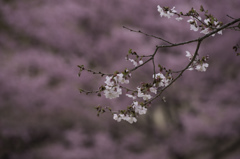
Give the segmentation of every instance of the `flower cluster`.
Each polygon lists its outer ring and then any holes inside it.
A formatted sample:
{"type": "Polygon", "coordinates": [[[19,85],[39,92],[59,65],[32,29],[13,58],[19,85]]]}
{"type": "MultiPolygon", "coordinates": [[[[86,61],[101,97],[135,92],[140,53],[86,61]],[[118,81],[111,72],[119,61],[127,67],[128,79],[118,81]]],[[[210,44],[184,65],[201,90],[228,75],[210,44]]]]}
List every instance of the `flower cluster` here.
{"type": "Polygon", "coordinates": [[[141,60],[138,61],[130,58],[128,60],[133,63],[133,64],[136,68],[137,66],[143,64],[143,61],[141,60]]]}
{"type": "Polygon", "coordinates": [[[128,107],[127,111],[121,111],[120,114],[113,114],[113,119],[119,122],[122,120],[129,121],[127,122],[131,123],[138,121],[136,117],[140,115],[146,114],[147,110],[146,106],[146,102],[153,98],[151,94],[157,94],[157,89],[161,87],[165,87],[169,85],[172,79],[172,78],[171,74],[168,74],[168,77],[164,76],[163,73],[158,73],[153,75],[154,80],[153,84],[149,83],[143,83],[141,87],[137,87],[137,89],[135,92],[134,90],[132,94],[126,94],[126,96],[133,99],[133,102],[131,106],[129,107],[128,107]],[[135,99],[139,99],[139,98],[145,101],[145,103],[138,103],[140,102],[135,99]]]}
{"type": "MultiPolygon", "coordinates": [[[[174,6],[171,10],[169,7],[160,7],[158,4],[158,12],[160,12],[160,16],[170,18],[175,15],[179,16],[175,19],[180,20],[182,20],[182,16],[186,16],[191,18],[190,19],[186,21],[190,24],[190,30],[196,31],[201,30],[200,33],[207,34],[221,27],[222,26],[222,22],[220,22],[214,17],[210,14],[209,15],[207,10],[206,12],[202,6],[201,5],[200,11],[206,13],[204,14],[206,18],[202,21],[202,19],[199,15],[199,14],[196,10],[192,8],[189,12],[185,14],[181,13],[177,13],[174,6]]],[[[198,54],[195,59],[191,64],[188,69],[189,70],[194,70],[194,69],[201,72],[205,72],[209,64],[205,62],[208,60],[208,57],[204,57],[201,59],[199,59],[198,54]]],[[[159,87],[164,86],[166,87],[169,83],[169,79],[165,78],[164,74],[158,73],[160,74],[156,74],[154,78],[159,79],[158,84],[159,87]]],[[[193,57],[193,55],[188,51],[186,51],[186,55],[189,59],[191,61],[193,57]]],[[[216,33],[221,34],[222,34],[222,30],[221,30],[216,33]]],[[[216,34],[212,34],[213,37],[216,34]]]]}
{"type": "MultiPolygon", "coordinates": [[[[173,14],[177,12],[175,9],[175,7],[174,7],[171,9],[168,8],[170,7],[162,7],[159,5],[156,7],[158,8],[158,12],[159,12],[161,17],[165,17],[170,18],[175,15],[173,14]]],[[[182,18],[181,17],[176,20],[181,20],[182,18]]]]}
{"type": "Polygon", "coordinates": [[[119,73],[121,74],[117,74],[113,76],[106,76],[106,79],[105,84],[106,84],[104,92],[105,97],[111,99],[119,97],[122,93],[122,89],[121,89],[119,84],[128,84],[129,82],[129,80],[127,80],[126,76],[123,75],[123,73],[119,73]]]}
{"type": "MultiPolygon", "coordinates": [[[[204,14],[205,16],[207,18],[202,21],[202,19],[199,15],[199,14],[195,9],[191,9],[188,13],[184,14],[182,12],[178,13],[177,12],[174,7],[171,9],[168,8],[170,7],[160,7],[160,5],[157,6],[157,7],[161,17],[165,17],[170,18],[175,15],[177,15],[177,18],[174,18],[178,21],[183,20],[183,16],[187,16],[191,18],[190,19],[186,21],[190,24],[190,30],[196,31],[201,30],[200,33],[207,34],[221,27],[222,26],[222,22],[220,22],[214,17],[210,14],[209,15],[207,10],[206,12],[202,6],[201,5],[200,11],[206,13],[204,14]],[[200,25],[198,24],[199,22],[200,24],[200,25]]],[[[222,31],[219,31],[218,34],[222,34],[222,31]]],[[[211,35],[214,36],[215,34],[211,35]]]]}
{"type": "MultiPolygon", "coordinates": [[[[194,70],[194,69],[201,72],[205,72],[207,68],[209,65],[209,64],[205,62],[208,60],[208,56],[204,57],[201,59],[200,60],[198,56],[197,55],[195,59],[192,63],[191,66],[189,66],[188,70],[194,70]]],[[[186,57],[188,57],[190,61],[192,60],[193,56],[189,51],[186,51],[186,57]]]]}
{"type": "Polygon", "coordinates": [[[113,114],[113,119],[119,122],[122,120],[124,120],[132,124],[132,123],[137,122],[137,118],[136,117],[137,115],[141,115],[146,114],[147,110],[147,108],[139,104],[138,101],[134,101],[132,105],[130,105],[132,106],[128,108],[127,112],[125,112],[123,111],[122,113],[118,114],[113,114]]]}
{"type": "Polygon", "coordinates": [[[140,98],[143,98],[143,100],[149,100],[153,97],[151,95],[146,93],[146,91],[142,92],[144,91],[139,87],[137,87],[138,92],[137,96],[140,98]]]}
{"type": "Polygon", "coordinates": [[[122,120],[128,121],[128,122],[132,124],[133,122],[137,122],[136,116],[135,118],[133,115],[131,115],[125,114],[127,115],[123,114],[114,114],[113,117],[113,119],[119,122],[122,120]]]}
{"type": "MultiPolygon", "coordinates": [[[[204,23],[207,24],[202,27],[202,31],[199,33],[207,34],[214,30],[213,28],[219,28],[221,25],[221,23],[214,18],[210,19],[211,18],[208,18],[204,20],[204,23]]],[[[216,33],[223,35],[222,34],[222,30],[216,33]]],[[[214,36],[215,36],[215,34],[211,35],[214,36]]]]}
{"type": "Polygon", "coordinates": [[[137,53],[132,51],[132,49],[130,49],[126,57],[124,58],[127,60],[133,63],[134,66],[136,67],[143,64],[142,56],[141,58],[137,53]],[[134,55],[135,57],[135,59],[133,59],[129,58],[129,55],[134,55]]]}
{"type": "Polygon", "coordinates": [[[192,16],[189,17],[191,18],[187,21],[190,25],[190,30],[197,31],[199,30],[199,25],[198,27],[197,21],[200,21],[201,19],[201,17],[200,16],[196,18],[195,18],[192,16]]]}
{"type": "Polygon", "coordinates": [[[139,105],[138,101],[134,101],[133,103],[133,107],[135,111],[135,113],[138,113],[140,115],[146,114],[147,110],[146,108],[140,105],[139,105]]]}
{"type": "Polygon", "coordinates": [[[172,79],[171,75],[170,73],[168,78],[167,78],[162,74],[164,73],[160,73],[153,75],[153,78],[155,78],[156,85],[155,83],[154,86],[158,85],[156,86],[160,87],[165,87],[169,85],[172,79]]]}

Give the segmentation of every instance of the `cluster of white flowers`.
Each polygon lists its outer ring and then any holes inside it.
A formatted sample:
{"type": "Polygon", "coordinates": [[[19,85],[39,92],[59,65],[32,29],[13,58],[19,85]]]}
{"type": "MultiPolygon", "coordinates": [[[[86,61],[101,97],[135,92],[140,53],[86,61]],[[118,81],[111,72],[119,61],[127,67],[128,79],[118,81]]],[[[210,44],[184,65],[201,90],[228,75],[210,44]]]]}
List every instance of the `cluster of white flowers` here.
{"type": "MultiPolygon", "coordinates": [[[[178,12],[174,9],[176,8],[174,7],[171,9],[163,7],[163,8],[159,5],[156,7],[158,8],[158,12],[159,12],[161,17],[164,17],[171,18],[171,16],[174,16],[174,13],[178,12]]],[[[180,17],[179,17],[175,19],[178,20],[178,21],[183,19],[180,17]]]]}
{"type": "MultiPolygon", "coordinates": [[[[137,93],[135,96],[134,93],[130,94],[126,94],[126,96],[133,99],[134,100],[130,108],[130,112],[128,111],[124,113],[117,114],[113,114],[113,119],[119,122],[122,120],[128,121],[131,124],[137,121],[137,120],[136,116],[146,114],[147,110],[147,108],[143,106],[137,101],[136,100],[137,98],[141,98],[145,101],[147,101],[151,99],[152,97],[150,93],[152,93],[157,94],[157,87],[163,87],[163,86],[167,86],[169,84],[170,80],[165,77],[162,73],[159,73],[155,75],[157,80],[160,82],[162,82],[162,84],[157,83],[157,86],[143,87],[144,88],[138,87],[137,88],[137,93]],[[159,77],[161,76],[162,78],[159,77]]],[[[107,77],[106,79],[107,79],[105,83],[108,84],[113,84],[112,82],[113,78],[114,80],[117,79],[117,81],[121,81],[121,76],[119,76],[120,78],[107,77]],[[109,83],[109,79],[111,79],[110,81],[109,83]]],[[[126,83],[126,81],[123,82],[126,83]]],[[[116,87],[115,85],[113,86],[116,87]]],[[[115,82],[113,83],[115,84],[115,82]]],[[[118,94],[117,92],[116,94],[118,94]]]]}
{"type": "MultiPolygon", "coordinates": [[[[203,23],[201,20],[203,19],[199,16],[196,16],[197,14],[194,16],[190,16],[190,19],[186,21],[190,24],[190,30],[197,31],[201,28],[201,32],[199,33],[207,34],[214,30],[215,29],[219,28],[221,26],[219,21],[218,21],[214,18],[213,22],[208,18],[207,17],[204,21],[205,25],[201,25],[201,26],[198,25],[198,21],[201,21],[203,23]],[[212,25],[209,25],[210,24],[212,25]]],[[[157,6],[158,12],[159,12],[161,17],[165,17],[170,18],[175,15],[179,16],[175,18],[178,21],[184,20],[183,19],[181,15],[183,14],[178,14],[174,7],[171,9],[170,9],[167,7],[162,7],[159,5],[157,6]]],[[[222,31],[219,31],[218,34],[222,34],[222,31]]],[[[211,35],[214,36],[215,34],[211,35]]],[[[194,9],[193,11],[195,11],[194,9]]]]}
{"type": "Polygon", "coordinates": [[[178,21],[184,20],[183,19],[183,18],[179,16],[179,17],[174,18],[178,21]]]}
{"type": "Polygon", "coordinates": [[[205,72],[207,68],[209,65],[208,63],[203,63],[203,62],[199,64],[195,67],[196,70],[201,72],[205,72]]]}
{"type": "Polygon", "coordinates": [[[154,75],[153,74],[153,79],[154,77],[157,81],[157,87],[165,87],[169,85],[172,79],[173,78],[166,78],[162,73],[158,73],[154,75]]]}
{"type": "Polygon", "coordinates": [[[134,101],[136,98],[136,96],[130,94],[126,94],[126,96],[133,99],[134,101]]]}
{"type": "Polygon", "coordinates": [[[107,97],[105,98],[113,99],[119,97],[122,93],[122,89],[117,85],[115,86],[105,86],[104,95],[107,97]]]}
{"type": "MultiPolygon", "coordinates": [[[[199,60],[197,56],[196,58],[193,62],[191,66],[189,66],[188,70],[194,70],[194,69],[201,72],[205,72],[207,68],[209,65],[209,64],[202,60],[199,60]]],[[[186,51],[186,57],[188,57],[190,61],[192,60],[193,56],[189,51],[186,51]]]]}
{"type": "Polygon", "coordinates": [[[190,23],[190,30],[197,31],[199,30],[199,27],[197,23],[197,20],[201,20],[201,17],[196,18],[198,19],[191,17],[193,16],[189,17],[192,19],[190,19],[186,22],[190,23]]]}
{"type": "Polygon", "coordinates": [[[125,114],[127,115],[123,114],[114,114],[113,117],[113,119],[119,122],[122,120],[128,121],[128,122],[132,124],[133,122],[137,122],[136,116],[135,118],[133,115],[131,115],[125,114]]]}
{"type": "Polygon", "coordinates": [[[150,87],[148,91],[147,92],[149,93],[146,93],[146,90],[145,92],[140,89],[142,88],[138,87],[137,88],[137,95],[136,96],[131,94],[126,94],[126,96],[133,99],[134,100],[138,97],[139,98],[143,98],[144,101],[149,100],[152,98],[151,94],[149,94],[150,92],[156,94],[157,94],[157,88],[155,87],[150,87]]]}
{"type": "MultiPolygon", "coordinates": [[[[207,34],[211,32],[212,30],[208,27],[207,27],[200,32],[200,33],[207,34]]],[[[215,19],[213,23],[215,28],[219,28],[220,27],[220,23],[216,20],[215,19]]],[[[204,20],[204,23],[208,26],[211,22],[212,21],[208,18],[204,20]]],[[[217,33],[221,35],[222,35],[222,30],[217,33]]],[[[211,35],[214,36],[215,36],[215,34],[211,35]]]]}
{"type": "MultiPolygon", "coordinates": [[[[137,122],[137,118],[131,114],[129,115],[130,114],[125,114],[122,113],[118,114],[113,114],[113,119],[119,122],[122,120],[124,120],[132,124],[132,123],[137,122]]],[[[139,105],[140,104],[136,101],[134,101],[132,105],[133,111],[134,109],[135,114],[140,115],[146,114],[147,110],[148,109],[143,106],[139,105]]]]}
{"type": "Polygon", "coordinates": [[[106,79],[105,84],[106,84],[104,92],[105,97],[111,99],[119,97],[122,93],[122,89],[121,89],[119,84],[128,84],[129,82],[129,80],[125,79],[124,75],[121,73],[119,74],[118,74],[114,76],[106,76],[106,79]]]}
{"type": "MultiPolygon", "coordinates": [[[[212,24],[211,21],[208,17],[207,19],[204,19],[204,21],[205,25],[201,25],[201,29],[200,33],[207,34],[214,30],[215,29],[219,28],[221,26],[219,20],[218,22],[215,18],[212,24]]],[[[197,21],[201,21],[202,19],[199,15],[197,18],[193,18],[191,15],[191,20],[190,18],[187,22],[191,23],[190,24],[190,30],[197,31],[198,31],[200,27],[197,23],[197,21]]],[[[221,34],[222,36],[222,30],[217,33],[220,34],[221,34]]],[[[214,36],[215,36],[215,34],[211,35],[214,36]]]]}
{"type": "Polygon", "coordinates": [[[138,113],[140,115],[146,114],[147,110],[148,109],[140,105],[139,104],[137,101],[134,101],[133,104],[133,108],[135,109],[135,113],[138,113]]]}
{"type": "Polygon", "coordinates": [[[153,97],[149,94],[146,94],[142,92],[140,87],[137,87],[138,93],[138,95],[136,95],[140,98],[143,98],[143,100],[148,100],[152,98],[153,97]]]}
{"type": "Polygon", "coordinates": [[[155,87],[150,87],[150,92],[151,92],[155,94],[157,94],[157,88],[155,87]]]}
{"type": "Polygon", "coordinates": [[[141,60],[137,61],[133,59],[131,59],[129,58],[128,60],[133,63],[133,64],[136,68],[137,66],[143,64],[143,61],[141,60]]]}

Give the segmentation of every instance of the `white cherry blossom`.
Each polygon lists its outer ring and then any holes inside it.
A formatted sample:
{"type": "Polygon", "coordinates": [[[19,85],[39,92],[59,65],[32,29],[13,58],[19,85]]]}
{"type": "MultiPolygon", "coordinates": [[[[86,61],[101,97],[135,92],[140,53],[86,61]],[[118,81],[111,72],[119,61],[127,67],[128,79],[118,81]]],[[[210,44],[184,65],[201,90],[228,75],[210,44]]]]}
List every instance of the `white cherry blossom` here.
{"type": "Polygon", "coordinates": [[[132,124],[133,122],[137,122],[137,121],[136,117],[135,117],[131,115],[125,114],[127,115],[121,114],[114,114],[113,117],[113,119],[119,122],[122,120],[123,120],[127,121],[132,124]]]}
{"type": "Polygon", "coordinates": [[[155,94],[157,94],[157,88],[155,87],[150,87],[150,92],[151,92],[155,94]]]}
{"type": "Polygon", "coordinates": [[[119,74],[117,74],[114,78],[117,82],[118,83],[124,84],[128,84],[129,82],[130,81],[125,79],[123,74],[121,73],[119,74]]]}
{"type": "MultiPolygon", "coordinates": [[[[171,80],[166,78],[162,73],[157,73],[159,74],[155,74],[155,79],[160,79],[160,82],[158,83],[158,87],[165,87],[169,85],[171,81],[171,80]]],[[[154,79],[154,74],[153,77],[154,79]]]]}
{"type": "MultiPolygon", "coordinates": [[[[210,29],[208,28],[206,28],[199,33],[207,34],[210,33],[210,29]]],[[[214,36],[216,34],[211,35],[214,36]]]]}
{"type": "Polygon", "coordinates": [[[180,21],[184,19],[181,17],[176,17],[178,18],[174,18],[178,21],[180,21]]]}
{"type": "Polygon", "coordinates": [[[114,79],[113,81],[112,76],[106,76],[105,84],[109,86],[113,86],[114,84],[114,79]]]}
{"type": "Polygon", "coordinates": [[[147,110],[146,108],[140,105],[139,104],[136,100],[134,103],[133,101],[133,108],[136,110],[134,111],[140,115],[146,114],[147,110]]]}
{"type": "Polygon", "coordinates": [[[122,93],[122,89],[117,85],[115,86],[105,86],[104,94],[106,98],[113,99],[119,97],[122,93]]]}
{"type": "MultiPolygon", "coordinates": [[[[209,64],[202,60],[198,60],[200,59],[197,57],[196,58],[188,68],[187,70],[194,70],[194,69],[201,72],[205,72],[206,70],[209,65],[209,64]]],[[[193,55],[188,51],[186,51],[186,57],[188,57],[191,62],[191,60],[193,55]]]]}
{"type": "MultiPolygon", "coordinates": [[[[187,21],[188,22],[190,23],[190,30],[197,31],[199,30],[199,27],[197,23],[197,20],[191,16],[190,18],[192,18],[187,21]]],[[[198,17],[198,20],[201,20],[201,17],[198,17]]]]}
{"type": "Polygon", "coordinates": [[[114,114],[113,117],[113,119],[119,122],[123,119],[122,118],[120,115],[114,114]]]}
{"type": "Polygon", "coordinates": [[[139,65],[143,64],[143,61],[141,59],[139,62],[139,65]]]}
{"type": "Polygon", "coordinates": [[[178,12],[176,11],[174,6],[170,11],[168,10],[169,11],[164,11],[164,9],[159,5],[156,7],[158,8],[158,12],[159,12],[161,17],[164,17],[171,18],[171,16],[174,16],[174,13],[178,12]]]}
{"type": "Polygon", "coordinates": [[[136,117],[135,117],[131,115],[128,115],[127,113],[127,115],[123,117],[123,120],[127,121],[131,124],[135,122],[137,122],[137,121],[136,117]]]}
{"type": "Polygon", "coordinates": [[[133,64],[136,68],[137,66],[143,64],[143,60],[136,61],[136,60],[129,58],[128,60],[133,63],[133,64]]]}
{"type": "Polygon", "coordinates": [[[126,94],[126,96],[133,99],[133,100],[136,99],[136,96],[134,96],[130,94],[126,94]]]}
{"type": "Polygon", "coordinates": [[[138,64],[134,59],[130,59],[129,57],[129,61],[132,62],[135,67],[139,66],[138,65],[138,64]]]}
{"type": "Polygon", "coordinates": [[[207,63],[203,63],[198,65],[197,65],[195,69],[201,72],[205,72],[207,67],[210,65],[207,63]]]}
{"type": "Polygon", "coordinates": [[[186,57],[190,58],[188,59],[191,60],[193,56],[189,51],[186,51],[186,57]]]}
{"type": "Polygon", "coordinates": [[[204,20],[204,23],[207,25],[209,25],[210,21],[210,19],[208,18],[204,20]]]}
{"type": "Polygon", "coordinates": [[[145,93],[141,92],[141,88],[137,87],[138,91],[138,95],[137,96],[141,98],[143,98],[143,100],[148,100],[152,98],[153,97],[149,94],[143,94],[145,93]]]}

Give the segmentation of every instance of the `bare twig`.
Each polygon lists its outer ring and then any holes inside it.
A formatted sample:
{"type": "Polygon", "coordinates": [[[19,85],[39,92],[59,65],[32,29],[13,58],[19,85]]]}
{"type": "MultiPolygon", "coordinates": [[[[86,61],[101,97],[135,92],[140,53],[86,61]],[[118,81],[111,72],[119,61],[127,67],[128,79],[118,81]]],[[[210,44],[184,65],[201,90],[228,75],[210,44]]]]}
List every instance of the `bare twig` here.
{"type": "Polygon", "coordinates": [[[169,44],[174,44],[162,38],[158,37],[154,35],[152,35],[145,33],[140,30],[136,31],[138,30],[134,30],[129,28],[125,26],[122,27],[132,32],[135,32],[143,34],[147,36],[155,38],[163,41],[169,44]]]}
{"type": "Polygon", "coordinates": [[[227,15],[226,16],[234,20],[236,20],[236,18],[231,17],[233,16],[227,15]]]}

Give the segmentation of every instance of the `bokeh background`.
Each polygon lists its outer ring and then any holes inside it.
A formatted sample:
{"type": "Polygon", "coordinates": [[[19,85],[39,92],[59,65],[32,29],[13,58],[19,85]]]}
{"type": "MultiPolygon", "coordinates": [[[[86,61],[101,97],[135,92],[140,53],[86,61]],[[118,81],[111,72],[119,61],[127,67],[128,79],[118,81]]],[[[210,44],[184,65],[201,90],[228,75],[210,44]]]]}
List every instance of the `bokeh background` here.
{"type": "MultiPolygon", "coordinates": [[[[107,113],[97,118],[94,106],[100,105],[109,106],[115,109],[124,108],[130,103],[124,97],[114,100],[106,100],[95,95],[85,95],[79,93],[78,88],[93,90],[97,89],[105,80],[99,76],[84,72],[79,79],[77,65],[83,64],[90,69],[110,73],[133,67],[129,62],[125,61],[125,56],[130,48],[139,53],[148,55],[154,52],[155,45],[164,44],[163,42],[123,29],[122,25],[164,38],[172,42],[180,42],[199,37],[201,34],[189,30],[189,25],[186,21],[178,22],[174,19],[160,18],[157,8],[158,4],[171,7],[176,5],[176,10],[186,12],[193,7],[197,9],[202,5],[220,20],[225,23],[232,20],[225,15],[240,18],[240,5],[239,0],[220,1],[216,0],[207,1],[185,0],[180,1],[166,0],[59,0],[53,1],[45,0],[0,0],[0,159],[7,159],[134,159],[132,158],[145,159],[239,159],[240,153],[240,68],[240,60],[231,48],[236,44],[240,44],[240,34],[231,30],[224,30],[222,36],[218,35],[214,38],[209,38],[201,45],[200,56],[210,55],[209,67],[206,73],[196,72],[187,72],[170,88],[164,94],[168,102],[162,102],[160,98],[154,102],[146,115],[140,117],[137,123],[131,124],[124,122],[118,123],[112,119],[112,115],[107,113]]],[[[159,50],[156,62],[168,68],[179,70],[187,64],[188,60],[185,56],[185,51],[194,52],[196,44],[159,50]]],[[[132,86],[137,86],[139,82],[151,80],[152,70],[149,65],[140,70],[133,73],[132,86]]]]}

